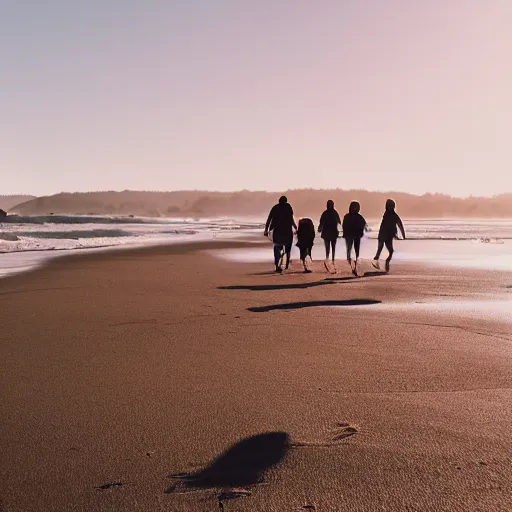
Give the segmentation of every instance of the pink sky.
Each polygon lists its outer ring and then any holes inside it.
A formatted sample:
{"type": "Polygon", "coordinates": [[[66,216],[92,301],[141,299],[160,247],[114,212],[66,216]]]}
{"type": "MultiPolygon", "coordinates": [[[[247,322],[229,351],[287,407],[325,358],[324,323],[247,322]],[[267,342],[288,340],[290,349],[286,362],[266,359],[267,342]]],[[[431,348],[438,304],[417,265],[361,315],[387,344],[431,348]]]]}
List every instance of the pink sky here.
{"type": "Polygon", "coordinates": [[[0,63],[3,71],[0,92],[0,193],[26,192],[39,195],[62,191],[120,189],[174,190],[195,188],[219,190],[330,187],[448,193],[459,196],[512,192],[512,145],[510,141],[512,114],[512,0],[432,0],[425,2],[390,0],[283,0],[279,1],[191,0],[184,2],[122,0],[78,2],[58,0],[16,2],[8,0],[0,5],[0,63]]]}

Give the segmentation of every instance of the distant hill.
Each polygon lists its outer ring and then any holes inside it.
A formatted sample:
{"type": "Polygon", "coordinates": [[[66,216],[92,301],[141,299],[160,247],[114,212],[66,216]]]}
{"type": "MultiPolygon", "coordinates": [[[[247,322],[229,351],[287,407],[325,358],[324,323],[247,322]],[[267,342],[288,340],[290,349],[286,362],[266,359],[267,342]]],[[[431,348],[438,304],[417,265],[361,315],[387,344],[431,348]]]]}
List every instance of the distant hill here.
{"type": "MultiPolygon", "coordinates": [[[[202,217],[225,216],[239,217],[244,216],[254,216],[265,217],[270,207],[277,202],[280,193],[242,191],[230,193],[195,191],[157,192],[141,191],[126,191],[120,192],[106,191],[108,192],[66,193],[32,199],[16,206],[9,212],[27,215],[69,214],[127,215],[148,216],[202,217]]],[[[512,194],[506,194],[488,198],[476,197],[461,199],[439,194],[428,194],[420,196],[393,192],[384,193],[361,190],[324,190],[303,189],[284,191],[298,216],[312,216],[316,219],[324,208],[327,199],[333,199],[340,213],[344,213],[348,208],[349,202],[354,199],[361,202],[363,215],[370,219],[379,218],[382,214],[386,198],[393,197],[397,202],[397,210],[402,216],[411,218],[476,217],[512,218],[512,194]]]]}
{"type": "Polygon", "coordinates": [[[21,203],[29,201],[35,198],[34,196],[24,195],[0,195],[0,209],[7,211],[13,207],[21,203]]]}

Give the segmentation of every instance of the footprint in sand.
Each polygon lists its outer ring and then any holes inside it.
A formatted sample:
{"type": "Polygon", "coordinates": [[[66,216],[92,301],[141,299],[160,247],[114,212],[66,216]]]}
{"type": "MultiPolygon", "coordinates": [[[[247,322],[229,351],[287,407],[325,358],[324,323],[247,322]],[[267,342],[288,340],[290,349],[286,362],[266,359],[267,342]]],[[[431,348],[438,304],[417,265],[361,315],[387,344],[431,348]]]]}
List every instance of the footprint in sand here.
{"type": "Polygon", "coordinates": [[[233,489],[221,492],[217,494],[217,498],[220,510],[224,510],[224,501],[245,497],[251,496],[252,493],[248,490],[244,489],[233,489]]]}
{"type": "Polygon", "coordinates": [[[109,482],[97,487],[96,488],[96,489],[101,490],[106,490],[120,487],[124,484],[121,482],[109,482]]]}
{"type": "Polygon", "coordinates": [[[293,447],[329,447],[338,444],[345,439],[359,433],[359,428],[355,425],[348,423],[338,422],[335,428],[330,431],[327,437],[327,441],[299,442],[292,442],[291,445],[293,447]]]}
{"type": "Polygon", "coordinates": [[[332,431],[332,442],[334,443],[342,440],[353,435],[357,434],[359,431],[357,427],[348,423],[337,423],[337,428],[332,431]]]}

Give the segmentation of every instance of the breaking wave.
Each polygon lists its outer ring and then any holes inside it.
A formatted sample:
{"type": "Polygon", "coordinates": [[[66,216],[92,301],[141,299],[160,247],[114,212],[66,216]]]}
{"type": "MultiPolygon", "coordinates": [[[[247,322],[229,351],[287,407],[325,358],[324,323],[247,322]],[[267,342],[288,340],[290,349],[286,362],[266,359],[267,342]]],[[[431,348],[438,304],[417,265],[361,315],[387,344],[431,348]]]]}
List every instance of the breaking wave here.
{"type": "Polygon", "coordinates": [[[125,237],[133,235],[129,232],[117,229],[100,229],[96,230],[87,230],[79,231],[81,230],[69,231],[37,231],[17,232],[11,233],[19,237],[23,237],[47,239],[68,239],[75,240],[85,238],[96,238],[125,237]]]}
{"type": "Polygon", "coordinates": [[[65,251],[81,249],[92,249],[110,247],[123,247],[174,243],[178,240],[200,238],[215,239],[223,233],[227,236],[232,236],[256,229],[263,230],[261,223],[247,221],[239,222],[224,218],[213,219],[155,218],[122,216],[91,216],[51,215],[30,217],[26,216],[10,215],[0,223],[0,254],[41,251],[65,251]]]}
{"type": "MultiPolygon", "coordinates": [[[[450,236],[433,236],[427,234],[423,236],[407,236],[407,240],[412,241],[463,241],[483,243],[498,244],[503,244],[505,240],[511,240],[512,237],[491,238],[487,237],[463,236],[456,237],[450,236]]],[[[370,238],[378,238],[376,237],[367,237],[370,238]]]]}
{"type": "MultiPolygon", "coordinates": [[[[29,216],[9,215],[1,222],[9,224],[141,224],[176,223],[181,222],[168,219],[149,219],[137,217],[94,216],[73,216],[59,215],[37,216],[29,216]]],[[[185,223],[188,221],[180,221],[185,223]]]]}
{"type": "Polygon", "coordinates": [[[18,241],[19,239],[17,235],[13,233],[5,232],[7,233],[0,232],[0,240],[9,241],[18,241]]]}

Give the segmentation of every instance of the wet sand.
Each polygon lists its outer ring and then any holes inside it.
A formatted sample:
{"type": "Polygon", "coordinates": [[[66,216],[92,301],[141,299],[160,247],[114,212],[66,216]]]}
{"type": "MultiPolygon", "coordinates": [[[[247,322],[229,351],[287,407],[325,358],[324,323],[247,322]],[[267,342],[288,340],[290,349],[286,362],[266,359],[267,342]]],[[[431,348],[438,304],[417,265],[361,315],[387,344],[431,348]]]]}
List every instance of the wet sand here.
{"type": "Polygon", "coordinates": [[[1,512],[62,511],[323,511],[510,511],[512,507],[512,325],[503,313],[492,320],[446,308],[442,314],[402,307],[419,303],[445,303],[512,299],[511,274],[395,264],[391,274],[352,279],[347,272],[333,277],[320,270],[305,276],[296,261],[289,275],[273,275],[270,263],[236,263],[216,257],[215,252],[243,246],[243,242],[219,242],[100,254],[55,260],[41,270],[0,280],[0,508],[1,512]]]}

